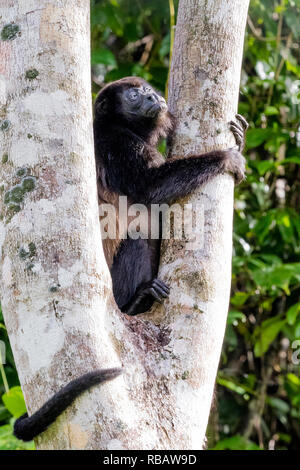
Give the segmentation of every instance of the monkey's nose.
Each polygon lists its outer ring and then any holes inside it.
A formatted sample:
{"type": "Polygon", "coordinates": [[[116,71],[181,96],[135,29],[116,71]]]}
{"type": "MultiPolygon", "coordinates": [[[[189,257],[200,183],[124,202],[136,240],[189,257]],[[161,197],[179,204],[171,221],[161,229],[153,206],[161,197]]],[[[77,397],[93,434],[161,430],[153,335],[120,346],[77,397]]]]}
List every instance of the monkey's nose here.
{"type": "Polygon", "coordinates": [[[152,102],[156,102],[157,101],[154,95],[153,94],[149,94],[148,96],[147,94],[147,100],[151,101],[152,102]]]}

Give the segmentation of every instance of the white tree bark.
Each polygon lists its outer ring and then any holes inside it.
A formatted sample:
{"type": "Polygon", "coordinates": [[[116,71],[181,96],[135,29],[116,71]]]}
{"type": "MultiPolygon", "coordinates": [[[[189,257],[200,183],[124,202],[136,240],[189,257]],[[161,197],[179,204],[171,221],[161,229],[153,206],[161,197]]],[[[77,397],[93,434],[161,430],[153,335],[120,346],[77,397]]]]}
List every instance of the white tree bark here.
{"type": "MultiPolygon", "coordinates": [[[[189,377],[184,382],[180,381],[170,386],[171,393],[177,406],[175,410],[176,422],[175,427],[183,430],[181,440],[183,448],[199,448],[203,446],[226,323],[230,292],[231,276],[233,193],[233,177],[221,174],[181,203],[192,203],[198,212],[203,211],[203,231],[202,246],[195,250],[188,250],[185,243],[179,242],[165,243],[161,264],[162,278],[174,288],[165,312],[158,311],[154,321],[160,321],[160,327],[171,328],[173,333],[172,341],[180,358],[176,365],[178,369],[176,375],[189,377]]],[[[218,148],[227,149],[235,144],[227,122],[234,119],[237,109],[244,36],[249,0],[180,0],[177,21],[169,89],[169,108],[178,120],[178,126],[171,150],[172,156],[198,154],[218,148]]]]}
{"type": "MultiPolygon", "coordinates": [[[[204,248],[188,252],[183,242],[172,241],[164,244],[161,274],[171,286],[170,300],[148,314],[130,318],[118,312],[112,298],[110,279],[101,248],[92,142],[89,45],[89,0],[0,0],[0,72],[1,206],[0,237],[1,259],[1,303],[29,413],[35,411],[57,390],[72,379],[92,369],[124,365],[124,375],[111,382],[86,393],[36,440],[40,449],[200,449],[203,443],[226,320],[230,283],[233,182],[230,176],[221,176],[187,199],[205,206],[204,248]]],[[[226,0],[180,0],[169,96],[171,109],[178,116],[179,126],[173,148],[174,154],[181,155],[233,145],[226,124],[236,112],[244,31],[248,1],[226,0]]]]}
{"type": "MultiPolygon", "coordinates": [[[[0,19],[1,161],[1,205],[0,238],[1,260],[1,302],[6,323],[29,413],[35,411],[56,391],[72,379],[94,368],[120,366],[120,360],[109,338],[105,314],[111,293],[111,281],[101,248],[96,189],[95,165],[93,156],[89,37],[89,0],[49,0],[0,0],[0,19]]],[[[92,448],[95,444],[95,418],[110,412],[109,390],[115,389],[114,395],[118,396],[117,388],[122,379],[116,379],[113,384],[103,385],[101,399],[105,404],[105,413],[98,403],[97,390],[89,394],[66,412],[62,420],[39,439],[40,448],[92,448]]]]}

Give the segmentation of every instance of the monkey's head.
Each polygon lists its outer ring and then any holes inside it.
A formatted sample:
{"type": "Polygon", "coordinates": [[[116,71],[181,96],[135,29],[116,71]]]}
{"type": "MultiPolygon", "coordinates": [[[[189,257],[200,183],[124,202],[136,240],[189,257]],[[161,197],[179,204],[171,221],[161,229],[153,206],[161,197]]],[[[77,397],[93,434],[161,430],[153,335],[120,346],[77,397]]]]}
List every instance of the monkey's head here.
{"type": "Polygon", "coordinates": [[[138,77],[126,77],[106,85],[98,94],[95,104],[95,119],[105,124],[113,122],[126,125],[126,127],[131,128],[138,132],[146,129],[151,130],[161,128],[159,133],[162,137],[164,128],[170,128],[172,118],[169,112],[165,99],[145,81],[138,77]]]}

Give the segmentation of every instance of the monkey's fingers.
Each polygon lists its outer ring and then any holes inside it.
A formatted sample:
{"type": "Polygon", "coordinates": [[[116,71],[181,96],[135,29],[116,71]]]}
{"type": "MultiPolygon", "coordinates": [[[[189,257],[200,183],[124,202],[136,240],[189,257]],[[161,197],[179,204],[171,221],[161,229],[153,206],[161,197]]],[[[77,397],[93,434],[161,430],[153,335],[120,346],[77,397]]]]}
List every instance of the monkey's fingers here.
{"type": "Polygon", "coordinates": [[[162,303],[163,300],[156,290],[156,289],[152,287],[153,288],[149,288],[148,291],[153,297],[154,298],[160,303],[162,303]]]}
{"type": "Polygon", "coordinates": [[[147,293],[151,295],[154,299],[161,303],[164,299],[168,297],[170,292],[170,288],[162,281],[160,279],[154,278],[152,281],[150,286],[146,290],[147,293]]]}
{"type": "Polygon", "coordinates": [[[157,285],[154,285],[153,287],[158,295],[162,298],[167,298],[169,296],[169,292],[168,292],[161,287],[157,285]]]}
{"type": "Polygon", "coordinates": [[[170,289],[168,285],[166,284],[161,280],[157,278],[153,281],[155,285],[155,286],[159,286],[157,287],[168,296],[170,292],[170,289]]]}
{"type": "Polygon", "coordinates": [[[230,129],[234,135],[235,138],[238,145],[244,142],[244,136],[235,128],[231,126],[230,129]]]}
{"type": "Polygon", "coordinates": [[[245,131],[246,130],[247,130],[249,126],[249,124],[243,116],[239,114],[236,114],[235,116],[237,120],[241,123],[245,131]]]}
{"type": "Polygon", "coordinates": [[[229,122],[230,126],[230,129],[235,132],[239,133],[241,137],[244,137],[244,130],[242,126],[238,123],[235,122],[235,121],[231,121],[229,122]]]}
{"type": "Polygon", "coordinates": [[[244,146],[244,135],[240,128],[236,127],[237,126],[230,125],[230,129],[233,133],[239,150],[240,152],[243,148],[244,146]]]}

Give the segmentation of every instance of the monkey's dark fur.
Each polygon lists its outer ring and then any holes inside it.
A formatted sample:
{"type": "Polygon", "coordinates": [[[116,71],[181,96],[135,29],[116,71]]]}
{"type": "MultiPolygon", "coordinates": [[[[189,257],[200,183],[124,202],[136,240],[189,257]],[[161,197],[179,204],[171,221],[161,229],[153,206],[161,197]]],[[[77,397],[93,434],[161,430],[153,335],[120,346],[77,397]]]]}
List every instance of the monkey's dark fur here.
{"type": "Polygon", "coordinates": [[[14,434],[16,437],[25,441],[30,441],[35,437],[46,430],[49,425],[53,423],[58,416],[70,405],[74,402],[74,400],[86,390],[96,385],[113,379],[121,374],[121,369],[115,368],[110,369],[98,370],[88,373],[70,382],[45,403],[39,410],[29,417],[27,413],[26,413],[16,420],[14,427],[14,434]]]}
{"type": "MultiPolygon", "coordinates": [[[[233,173],[238,182],[244,177],[244,158],[237,149],[214,151],[203,155],[191,156],[187,158],[166,159],[157,151],[157,143],[163,137],[170,138],[175,126],[174,117],[168,112],[166,102],[142,79],[135,77],[128,77],[106,85],[98,95],[95,106],[94,132],[99,204],[110,203],[118,210],[119,195],[125,195],[128,199],[128,204],[139,203],[148,207],[152,204],[172,203],[176,199],[184,196],[205,183],[215,175],[227,171],[233,173]]],[[[103,240],[105,256],[111,272],[115,300],[122,311],[130,315],[134,315],[147,311],[155,300],[161,301],[169,295],[169,287],[157,278],[160,249],[160,240],[148,239],[122,239],[123,233],[119,232],[114,240],[107,238],[103,240]]],[[[240,150],[243,143],[247,123],[241,116],[237,116],[238,122],[230,123],[240,150]]],[[[121,214],[117,214],[120,222],[121,214]]]]}
{"type": "MultiPolygon", "coordinates": [[[[222,151],[214,151],[203,155],[177,159],[165,159],[156,149],[159,138],[170,137],[175,126],[174,119],[168,111],[165,101],[142,79],[135,77],[128,77],[105,86],[98,95],[95,105],[94,132],[98,195],[100,204],[111,203],[118,210],[118,200],[120,195],[128,196],[128,204],[141,203],[149,208],[151,204],[169,203],[189,193],[219,173],[231,172],[239,182],[244,176],[244,159],[239,151],[242,147],[247,123],[242,117],[237,115],[238,123],[234,122],[230,123],[239,148],[222,151]]],[[[123,239],[119,223],[116,240],[107,239],[103,240],[105,256],[112,275],[114,297],[120,309],[131,316],[147,311],[155,300],[160,301],[169,296],[169,287],[162,281],[157,279],[160,245],[160,240],[142,239],[123,239]]],[[[15,436],[28,442],[42,432],[83,392],[93,386],[114,378],[122,372],[120,368],[94,371],[75,379],[58,392],[30,417],[26,413],[15,422],[14,431],[15,436]]]]}

